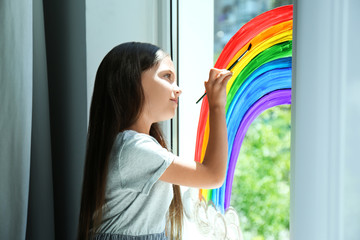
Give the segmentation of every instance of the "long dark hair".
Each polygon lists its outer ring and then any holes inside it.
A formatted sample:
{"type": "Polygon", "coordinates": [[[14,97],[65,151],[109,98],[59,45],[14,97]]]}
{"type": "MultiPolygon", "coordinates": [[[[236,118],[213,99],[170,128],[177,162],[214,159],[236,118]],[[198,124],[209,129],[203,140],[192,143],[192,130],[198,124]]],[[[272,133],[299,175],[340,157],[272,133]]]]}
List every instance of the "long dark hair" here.
{"type": "MultiPolygon", "coordinates": [[[[101,223],[102,215],[102,210],[105,200],[105,192],[109,158],[114,141],[118,133],[130,127],[139,118],[144,102],[144,94],[141,82],[141,73],[146,70],[156,65],[166,55],[159,47],[146,43],[131,42],[118,45],[111,50],[103,59],[97,71],[91,105],[88,132],[84,174],[81,203],[78,231],[78,240],[88,240],[101,223]]],[[[172,239],[181,239],[182,221],[182,205],[179,185],[173,185],[174,197],[169,209],[169,214],[168,225],[172,239]]],[[[166,149],[166,143],[162,133],[157,123],[151,125],[150,134],[166,149]]]]}

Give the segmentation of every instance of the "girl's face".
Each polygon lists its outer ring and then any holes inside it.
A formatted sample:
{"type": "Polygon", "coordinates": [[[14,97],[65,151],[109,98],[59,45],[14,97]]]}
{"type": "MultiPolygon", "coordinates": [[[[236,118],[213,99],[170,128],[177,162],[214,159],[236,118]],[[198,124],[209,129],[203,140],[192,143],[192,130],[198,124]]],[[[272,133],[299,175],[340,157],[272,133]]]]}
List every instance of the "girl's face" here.
{"type": "Polygon", "coordinates": [[[152,123],[167,120],[173,117],[176,111],[178,103],[178,98],[182,91],[176,84],[176,79],[174,66],[169,56],[166,56],[156,65],[149,69],[144,71],[141,76],[142,84],[144,92],[145,98],[144,108],[142,113],[146,119],[152,123]]]}

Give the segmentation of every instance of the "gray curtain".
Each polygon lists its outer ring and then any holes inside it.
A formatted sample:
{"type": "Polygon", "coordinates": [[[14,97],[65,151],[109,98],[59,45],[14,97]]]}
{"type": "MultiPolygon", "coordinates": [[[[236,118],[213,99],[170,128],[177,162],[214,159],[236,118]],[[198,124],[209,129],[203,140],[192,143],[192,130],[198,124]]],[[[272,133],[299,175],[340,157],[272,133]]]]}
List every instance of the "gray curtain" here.
{"type": "Polygon", "coordinates": [[[0,0],[0,54],[1,58],[0,65],[0,135],[1,133],[0,145],[0,238],[9,239],[23,239],[25,235],[27,218],[26,217],[29,189],[31,135],[32,113],[32,74],[33,70],[32,29],[32,2],[24,0],[0,0]]]}
{"type": "Polygon", "coordinates": [[[0,239],[75,239],[79,211],[87,128],[86,77],[85,12],[85,1],[17,0],[0,0],[0,134],[0,239]]]}

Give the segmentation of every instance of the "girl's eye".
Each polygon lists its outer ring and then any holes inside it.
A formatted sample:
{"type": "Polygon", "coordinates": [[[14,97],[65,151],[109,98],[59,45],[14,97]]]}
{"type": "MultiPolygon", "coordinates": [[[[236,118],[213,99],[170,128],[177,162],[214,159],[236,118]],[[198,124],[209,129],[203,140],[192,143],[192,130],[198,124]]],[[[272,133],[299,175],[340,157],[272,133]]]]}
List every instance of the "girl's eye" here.
{"type": "Polygon", "coordinates": [[[172,75],[169,73],[168,73],[164,75],[164,78],[168,80],[170,83],[172,80],[172,75]]]}

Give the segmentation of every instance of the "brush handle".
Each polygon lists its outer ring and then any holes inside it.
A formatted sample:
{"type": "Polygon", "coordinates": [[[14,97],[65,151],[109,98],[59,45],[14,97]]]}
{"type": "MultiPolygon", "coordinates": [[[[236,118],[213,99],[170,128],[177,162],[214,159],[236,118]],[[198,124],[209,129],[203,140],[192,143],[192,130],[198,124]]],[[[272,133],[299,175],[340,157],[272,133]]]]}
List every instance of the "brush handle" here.
{"type": "MultiPolygon", "coordinates": [[[[252,44],[250,43],[247,50],[240,55],[237,59],[227,70],[230,71],[240,60],[251,48],[252,46],[252,44]]],[[[206,92],[196,101],[196,105],[199,102],[205,97],[206,93],[206,92]]]]}
{"type": "Polygon", "coordinates": [[[206,91],[196,102],[196,104],[199,102],[205,97],[206,93],[206,91]]]}
{"type": "Polygon", "coordinates": [[[230,71],[240,60],[243,56],[247,53],[248,49],[238,57],[238,59],[226,70],[229,70],[230,71]]]}

